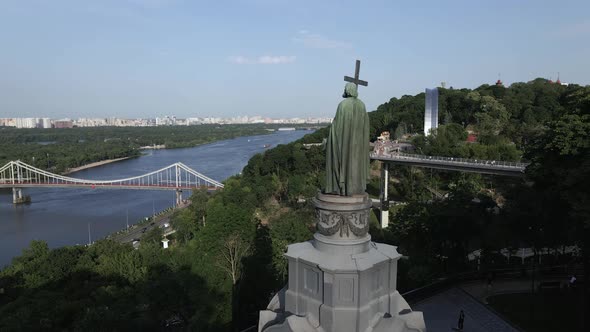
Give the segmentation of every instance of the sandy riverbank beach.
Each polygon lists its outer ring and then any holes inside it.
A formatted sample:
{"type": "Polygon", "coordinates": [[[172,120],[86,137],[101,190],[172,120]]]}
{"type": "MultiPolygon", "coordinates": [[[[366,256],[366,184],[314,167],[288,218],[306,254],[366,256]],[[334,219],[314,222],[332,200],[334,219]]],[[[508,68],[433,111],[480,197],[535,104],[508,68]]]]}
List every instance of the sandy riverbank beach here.
{"type": "Polygon", "coordinates": [[[78,167],[68,169],[68,170],[62,173],[64,175],[69,174],[86,169],[96,167],[107,164],[129,159],[131,157],[121,157],[123,158],[118,158],[105,160],[91,163],[78,167]]]}

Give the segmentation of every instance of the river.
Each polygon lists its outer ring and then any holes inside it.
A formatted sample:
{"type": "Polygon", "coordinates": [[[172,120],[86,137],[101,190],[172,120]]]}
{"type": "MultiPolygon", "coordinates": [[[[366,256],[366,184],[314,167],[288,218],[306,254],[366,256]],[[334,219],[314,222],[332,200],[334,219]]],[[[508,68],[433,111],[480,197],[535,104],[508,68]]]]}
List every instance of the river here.
{"type": "MultiPolygon", "coordinates": [[[[24,194],[31,196],[32,204],[13,206],[11,190],[0,190],[0,268],[10,263],[12,258],[21,254],[22,250],[28,246],[32,240],[45,240],[52,249],[60,246],[89,243],[89,229],[92,241],[96,240],[126,227],[128,213],[129,224],[135,223],[144,217],[173,206],[175,198],[175,191],[147,190],[109,190],[87,189],[43,188],[24,188],[24,194]]],[[[273,147],[279,144],[287,144],[311,132],[298,130],[277,132],[267,135],[244,137],[220,141],[192,148],[163,150],[148,150],[144,156],[80,171],[67,175],[76,178],[103,180],[125,178],[143,174],[177,162],[181,162],[207,176],[220,181],[240,172],[252,156],[265,150],[264,145],[269,144],[273,147]]]]}

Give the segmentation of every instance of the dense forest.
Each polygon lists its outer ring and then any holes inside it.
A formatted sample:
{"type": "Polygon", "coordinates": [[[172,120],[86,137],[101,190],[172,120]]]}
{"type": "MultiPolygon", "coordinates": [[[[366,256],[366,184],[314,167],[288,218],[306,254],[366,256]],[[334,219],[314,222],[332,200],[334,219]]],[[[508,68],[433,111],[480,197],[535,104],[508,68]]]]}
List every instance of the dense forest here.
{"type": "MultiPolygon", "coordinates": [[[[310,239],[314,231],[313,208],[309,201],[323,185],[325,157],[320,145],[306,148],[302,144],[322,142],[329,130],[321,129],[295,142],[273,148],[251,158],[241,174],[225,180],[225,189],[213,195],[202,192],[193,193],[190,207],[174,212],[173,225],[177,231],[171,248],[164,250],[158,244],[158,236],[150,236],[138,249],[104,240],[88,247],[67,247],[51,250],[42,242],[35,242],[0,273],[0,330],[149,330],[169,328],[204,331],[227,331],[254,325],[273,294],[286,284],[287,268],[283,255],[289,243],[310,239]]],[[[582,249],[582,258],[588,276],[590,240],[590,117],[590,87],[557,85],[539,79],[526,83],[516,83],[508,87],[484,85],[474,90],[440,89],[441,127],[426,137],[421,136],[425,94],[392,99],[370,114],[372,139],[386,129],[400,138],[409,135],[421,153],[497,159],[530,161],[525,180],[500,178],[396,166],[392,171],[391,191],[396,199],[405,203],[391,207],[390,227],[381,230],[373,214],[370,231],[374,240],[398,245],[400,252],[410,258],[400,261],[398,274],[400,291],[407,291],[443,276],[477,268],[465,258],[470,250],[483,249],[482,269],[510,263],[495,259],[494,249],[526,247],[540,248],[576,244],[582,249]],[[465,142],[468,132],[477,134],[477,143],[465,142]],[[442,192],[440,199],[434,196],[433,191],[442,192]]],[[[556,260],[578,265],[577,258],[553,256],[542,259],[547,265],[556,260]]],[[[372,195],[378,195],[378,180],[373,178],[367,190],[372,195]]],[[[379,163],[371,164],[374,174],[378,174],[379,163]]]]}

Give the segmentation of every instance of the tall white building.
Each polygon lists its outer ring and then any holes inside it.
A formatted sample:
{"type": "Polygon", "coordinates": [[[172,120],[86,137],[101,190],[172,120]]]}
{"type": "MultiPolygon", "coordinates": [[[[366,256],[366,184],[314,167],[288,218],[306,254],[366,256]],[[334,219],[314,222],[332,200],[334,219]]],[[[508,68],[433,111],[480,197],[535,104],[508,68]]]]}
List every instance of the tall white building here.
{"type": "Polygon", "coordinates": [[[36,118],[16,118],[16,128],[36,128],[37,126],[37,122],[38,122],[36,118]]]}
{"type": "Polygon", "coordinates": [[[51,128],[51,120],[48,118],[41,118],[39,122],[41,126],[41,128],[51,128]]]}
{"type": "Polygon", "coordinates": [[[425,109],[424,132],[424,136],[428,135],[431,129],[436,129],[438,126],[438,88],[430,89],[427,88],[425,92],[425,109]]]}

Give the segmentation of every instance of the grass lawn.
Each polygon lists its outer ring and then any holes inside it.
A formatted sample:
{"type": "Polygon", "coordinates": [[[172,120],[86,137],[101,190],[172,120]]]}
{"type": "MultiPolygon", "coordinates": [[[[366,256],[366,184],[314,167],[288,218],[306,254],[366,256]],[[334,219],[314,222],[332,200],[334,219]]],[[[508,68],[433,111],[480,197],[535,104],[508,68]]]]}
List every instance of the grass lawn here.
{"type": "Polygon", "coordinates": [[[554,290],[552,291],[543,291],[532,294],[528,293],[506,294],[493,296],[487,299],[490,306],[520,328],[527,332],[582,331],[582,319],[583,315],[582,302],[582,292],[579,290],[575,293],[564,290],[560,291],[554,290]]]}

